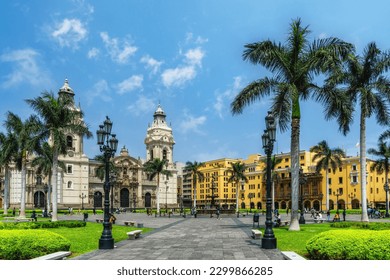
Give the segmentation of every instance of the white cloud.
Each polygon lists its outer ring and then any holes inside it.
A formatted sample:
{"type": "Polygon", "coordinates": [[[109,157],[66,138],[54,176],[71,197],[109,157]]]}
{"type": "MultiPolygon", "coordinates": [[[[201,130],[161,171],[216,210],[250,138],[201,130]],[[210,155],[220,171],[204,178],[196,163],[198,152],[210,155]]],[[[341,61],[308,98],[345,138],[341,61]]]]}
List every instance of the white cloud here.
{"type": "Polygon", "coordinates": [[[127,40],[123,40],[123,42],[122,42],[117,38],[110,38],[107,32],[101,32],[100,35],[111,57],[114,61],[118,63],[123,64],[127,63],[131,56],[133,56],[137,50],[137,47],[131,45],[127,40]]]}
{"type": "Polygon", "coordinates": [[[30,84],[34,86],[43,85],[46,87],[51,84],[50,80],[49,75],[46,71],[41,68],[38,62],[38,59],[40,55],[38,52],[32,49],[23,49],[19,50],[15,50],[4,54],[0,56],[0,61],[12,63],[12,72],[5,77],[5,81],[1,84],[3,88],[9,88],[20,84],[24,82],[30,84]]]}
{"type": "Polygon", "coordinates": [[[68,47],[76,49],[78,48],[78,44],[84,39],[86,38],[87,34],[87,30],[79,19],[71,19],[65,18],[62,22],[56,25],[56,29],[50,35],[58,42],[61,47],[68,47]]]}
{"type": "Polygon", "coordinates": [[[198,68],[201,67],[202,61],[204,57],[204,51],[200,48],[194,48],[196,49],[191,49],[187,51],[184,55],[184,65],[173,68],[166,69],[161,75],[162,81],[165,87],[169,87],[173,86],[178,87],[185,85],[189,81],[193,80],[196,77],[198,68]]]}
{"type": "Polygon", "coordinates": [[[217,93],[216,96],[216,100],[213,106],[214,109],[218,116],[222,119],[223,119],[224,113],[230,110],[226,107],[230,106],[225,104],[227,103],[231,104],[230,103],[237,94],[238,92],[242,87],[242,78],[238,76],[233,78],[235,79],[234,80],[232,86],[221,93],[217,93]]]}
{"type": "Polygon", "coordinates": [[[204,52],[201,48],[197,48],[195,49],[191,49],[186,52],[185,56],[187,60],[187,62],[191,65],[195,65],[200,67],[201,65],[202,60],[204,56],[204,52]]]}
{"type": "Polygon", "coordinates": [[[148,55],[144,56],[143,56],[140,61],[145,64],[145,68],[147,69],[151,69],[151,73],[154,74],[156,74],[159,70],[162,64],[162,62],[157,60],[153,58],[148,55]]]}
{"type": "Polygon", "coordinates": [[[139,115],[148,114],[152,112],[153,112],[157,105],[156,104],[154,100],[155,99],[144,97],[146,96],[140,95],[137,100],[134,104],[127,107],[127,110],[134,115],[139,116],[139,115]]]}
{"type": "Polygon", "coordinates": [[[207,117],[205,116],[193,117],[193,116],[186,113],[185,114],[184,119],[181,121],[179,125],[180,129],[179,131],[183,133],[192,132],[190,131],[194,132],[202,134],[202,133],[199,129],[199,127],[205,123],[207,119],[207,117]]]}
{"type": "Polygon", "coordinates": [[[88,105],[91,105],[96,98],[98,98],[105,102],[109,102],[112,101],[112,97],[110,95],[110,88],[106,80],[102,79],[95,83],[92,89],[87,93],[88,99],[88,105]]]}
{"type": "Polygon", "coordinates": [[[99,56],[100,52],[100,50],[94,47],[95,48],[90,49],[88,52],[87,57],[90,59],[97,58],[99,56]]]}
{"type": "Polygon", "coordinates": [[[118,92],[119,94],[123,94],[127,92],[130,92],[138,88],[142,88],[143,76],[141,75],[134,75],[123,81],[117,85],[118,92]]]}
{"type": "Polygon", "coordinates": [[[163,72],[162,75],[163,84],[167,87],[176,86],[180,86],[184,85],[187,81],[194,79],[196,75],[196,71],[194,66],[187,66],[183,67],[179,67],[172,69],[168,69],[163,72]]]}

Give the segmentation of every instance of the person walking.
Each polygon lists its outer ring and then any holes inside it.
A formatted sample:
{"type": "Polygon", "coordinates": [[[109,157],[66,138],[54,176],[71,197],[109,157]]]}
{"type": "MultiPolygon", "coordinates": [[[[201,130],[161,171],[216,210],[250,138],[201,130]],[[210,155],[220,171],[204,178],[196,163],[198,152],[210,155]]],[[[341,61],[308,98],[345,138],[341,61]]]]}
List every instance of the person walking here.
{"type": "Polygon", "coordinates": [[[344,208],[342,213],[343,217],[343,221],[346,221],[346,209],[344,208]]]}
{"type": "Polygon", "coordinates": [[[327,220],[330,221],[330,210],[327,210],[327,220]]]}

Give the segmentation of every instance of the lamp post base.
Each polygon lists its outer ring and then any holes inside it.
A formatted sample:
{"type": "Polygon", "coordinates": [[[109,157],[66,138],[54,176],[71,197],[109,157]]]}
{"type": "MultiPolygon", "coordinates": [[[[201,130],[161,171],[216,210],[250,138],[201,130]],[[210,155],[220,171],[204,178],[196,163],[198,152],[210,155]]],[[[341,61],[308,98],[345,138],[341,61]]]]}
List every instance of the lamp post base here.
{"type": "Polygon", "coordinates": [[[113,249],[114,247],[114,239],[112,238],[104,239],[106,238],[100,238],[99,241],[99,249],[113,249]]]}
{"type": "Polygon", "coordinates": [[[276,249],[277,247],[277,242],[276,238],[272,237],[263,237],[261,240],[261,247],[264,249],[276,249]]]}
{"type": "Polygon", "coordinates": [[[305,224],[305,220],[304,215],[301,214],[299,220],[299,224],[305,224]]]}

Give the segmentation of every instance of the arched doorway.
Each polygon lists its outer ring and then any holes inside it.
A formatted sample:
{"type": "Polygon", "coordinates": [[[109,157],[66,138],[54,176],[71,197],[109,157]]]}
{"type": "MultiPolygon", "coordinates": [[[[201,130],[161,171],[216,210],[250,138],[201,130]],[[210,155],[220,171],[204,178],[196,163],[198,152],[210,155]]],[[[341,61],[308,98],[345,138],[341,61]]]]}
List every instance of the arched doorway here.
{"type": "Polygon", "coordinates": [[[96,191],[94,194],[94,207],[97,208],[101,208],[103,204],[102,205],[102,200],[103,196],[101,192],[100,191],[96,191]]]}
{"type": "Polygon", "coordinates": [[[120,191],[120,207],[129,207],[129,198],[130,198],[129,194],[129,190],[126,188],[122,188],[120,191]]]}
{"type": "Polygon", "coordinates": [[[151,206],[151,195],[148,191],[145,195],[145,206],[146,208],[150,208],[151,206]]]}
{"type": "Polygon", "coordinates": [[[321,209],[320,208],[320,204],[318,200],[315,200],[313,203],[313,207],[316,211],[320,211],[321,209]]]}
{"type": "Polygon", "coordinates": [[[311,208],[311,204],[310,201],[306,200],[304,203],[304,208],[308,210],[312,209],[311,208]]]}
{"type": "Polygon", "coordinates": [[[286,209],[286,203],[287,202],[283,201],[281,203],[281,209],[286,209]]]}
{"type": "Polygon", "coordinates": [[[241,209],[245,209],[245,205],[246,206],[244,201],[243,203],[242,201],[241,205],[241,209]]]}
{"type": "Polygon", "coordinates": [[[329,200],[329,209],[332,210],[334,209],[334,201],[333,200],[329,200]]]}
{"type": "Polygon", "coordinates": [[[351,205],[352,209],[358,209],[360,208],[360,204],[358,199],[354,199],[351,201],[351,205]]]}
{"type": "Polygon", "coordinates": [[[262,209],[262,204],[263,203],[259,202],[257,204],[257,209],[262,209]]]}
{"type": "Polygon", "coordinates": [[[45,196],[43,192],[42,191],[38,191],[34,193],[34,207],[37,208],[44,208],[45,204],[45,196]]]}
{"type": "Polygon", "coordinates": [[[275,200],[274,205],[274,209],[279,209],[279,202],[276,202],[275,200]]]}

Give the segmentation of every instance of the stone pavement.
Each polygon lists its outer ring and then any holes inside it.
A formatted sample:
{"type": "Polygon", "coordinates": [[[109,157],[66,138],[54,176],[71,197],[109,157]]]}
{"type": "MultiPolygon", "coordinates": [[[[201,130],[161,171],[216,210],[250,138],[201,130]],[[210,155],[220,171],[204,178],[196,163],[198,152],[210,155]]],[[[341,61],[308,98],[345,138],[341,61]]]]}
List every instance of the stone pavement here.
{"type": "MultiPolygon", "coordinates": [[[[249,216],[237,218],[233,215],[221,215],[221,219],[218,220],[215,216],[211,218],[207,215],[198,215],[197,219],[189,215],[185,218],[181,217],[177,215],[169,217],[160,217],[148,216],[145,214],[123,213],[117,215],[116,224],[123,225],[123,221],[135,221],[138,223],[143,223],[144,227],[154,228],[154,230],[143,235],[139,238],[135,240],[124,240],[115,244],[115,248],[111,250],[97,250],[71,259],[74,260],[189,260],[281,260],[285,259],[281,251],[277,249],[261,249],[261,240],[255,240],[251,238],[252,220],[252,216],[249,216]]],[[[93,221],[102,215],[90,215],[88,220],[93,221]]],[[[261,216],[260,225],[264,225],[265,216],[261,216]]]]}

